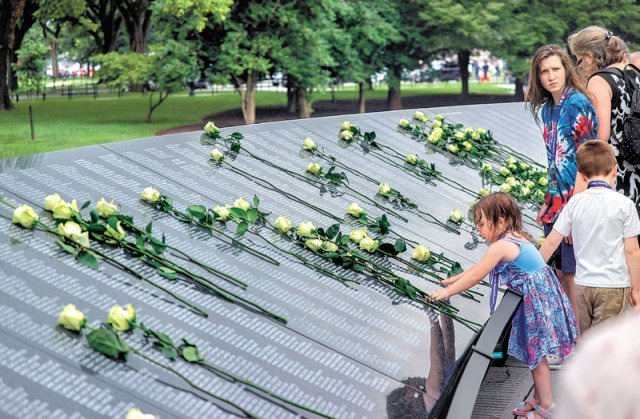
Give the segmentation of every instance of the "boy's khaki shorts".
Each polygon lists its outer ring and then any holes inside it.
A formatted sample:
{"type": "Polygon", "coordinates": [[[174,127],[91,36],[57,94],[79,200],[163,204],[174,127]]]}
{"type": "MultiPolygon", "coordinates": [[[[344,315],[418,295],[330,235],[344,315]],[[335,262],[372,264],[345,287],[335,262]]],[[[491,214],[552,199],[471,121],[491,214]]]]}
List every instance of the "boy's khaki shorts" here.
{"type": "Polygon", "coordinates": [[[589,287],[576,285],[576,290],[579,312],[580,334],[584,333],[589,328],[598,324],[607,319],[618,316],[624,312],[630,300],[630,288],[617,288],[589,287]]]}

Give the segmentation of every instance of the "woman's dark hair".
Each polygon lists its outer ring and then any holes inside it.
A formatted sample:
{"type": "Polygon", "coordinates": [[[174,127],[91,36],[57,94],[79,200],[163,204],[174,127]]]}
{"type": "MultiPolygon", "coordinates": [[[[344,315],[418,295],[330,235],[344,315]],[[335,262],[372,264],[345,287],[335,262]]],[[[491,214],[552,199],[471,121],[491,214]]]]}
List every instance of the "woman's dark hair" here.
{"type": "Polygon", "coordinates": [[[593,57],[595,64],[598,69],[602,69],[612,64],[623,62],[625,58],[625,54],[629,55],[629,49],[625,42],[619,37],[614,35],[608,29],[598,26],[589,26],[570,35],[567,40],[569,48],[573,55],[578,56],[584,56],[589,54],[593,57]]]}
{"type": "Polygon", "coordinates": [[[548,102],[553,100],[552,94],[543,87],[540,81],[539,72],[540,63],[549,57],[556,56],[560,59],[564,68],[566,77],[565,86],[581,92],[590,98],[583,80],[577,73],[570,57],[559,45],[551,44],[540,47],[532,57],[528,88],[526,99],[530,110],[536,122],[540,125],[539,112],[540,108],[548,102]]]}
{"type": "Polygon", "coordinates": [[[522,222],[521,212],[515,200],[507,194],[500,192],[495,192],[481,199],[472,207],[473,215],[476,224],[480,222],[484,217],[488,218],[484,221],[489,221],[492,225],[497,226],[501,217],[505,222],[505,230],[497,233],[501,234],[508,231],[513,232],[529,241],[533,242],[533,238],[524,228],[522,222]]]}

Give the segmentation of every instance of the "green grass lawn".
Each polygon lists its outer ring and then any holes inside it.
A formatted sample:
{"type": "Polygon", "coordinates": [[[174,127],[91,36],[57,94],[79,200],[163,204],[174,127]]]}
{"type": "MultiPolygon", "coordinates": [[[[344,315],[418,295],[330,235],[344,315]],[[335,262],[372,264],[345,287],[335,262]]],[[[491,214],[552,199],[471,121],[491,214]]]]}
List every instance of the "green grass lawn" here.
{"type": "MultiPolygon", "coordinates": [[[[21,100],[14,111],[0,113],[0,158],[13,157],[62,149],[152,136],[159,130],[190,124],[200,124],[204,116],[218,112],[239,107],[239,94],[231,92],[213,94],[205,93],[190,97],[185,94],[171,96],[154,112],[151,124],[145,122],[149,99],[138,93],[130,93],[119,98],[115,95],[101,95],[95,100],[90,96],[77,96],[69,100],[65,97],[48,97],[46,101],[38,100],[21,100]],[[31,141],[28,112],[28,105],[32,105],[36,139],[31,141]]],[[[402,86],[403,96],[431,94],[457,94],[460,90],[460,83],[435,83],[431,84],[408,84],[402,86]]],[[[258,92],[256,99],[257,106],[282,105],[286,103],[285,93],[269,92],[258,92]]],[[[510,94],[510,90],[493,84],[470,84],[471,94],[510,94]]],[[[335,92],[338,99],[354,99],[358,96],[354,87],[335,92]]],[[[382,86],[367,92],[367,99],[386,98],[387,89],[382,86]]],[[[330,92],[314,94],[313,100],[325,100],[330,98],[330,92]]]]}

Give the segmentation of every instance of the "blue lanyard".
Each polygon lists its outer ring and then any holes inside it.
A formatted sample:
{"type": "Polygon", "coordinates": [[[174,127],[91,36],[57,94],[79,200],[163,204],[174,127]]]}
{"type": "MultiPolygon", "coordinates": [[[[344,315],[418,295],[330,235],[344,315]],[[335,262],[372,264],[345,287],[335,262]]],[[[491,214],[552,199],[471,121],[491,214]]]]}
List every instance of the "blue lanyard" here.
{"type": "Polygon", "coordinates": [[[604,187],[610,189],[611,189],[611,185],[605,181],[599,180],[595,180],[589,182],[587,187],[588,189],[594,187],[604,187]]]}

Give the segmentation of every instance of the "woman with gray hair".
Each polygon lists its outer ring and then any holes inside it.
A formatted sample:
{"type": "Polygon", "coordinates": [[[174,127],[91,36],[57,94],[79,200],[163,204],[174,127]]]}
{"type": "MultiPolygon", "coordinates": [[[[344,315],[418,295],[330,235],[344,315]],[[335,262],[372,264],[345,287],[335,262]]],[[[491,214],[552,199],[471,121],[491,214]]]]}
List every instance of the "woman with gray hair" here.
{"type": "MultiPolygon", "coordinates": [[[[601,140],[607,141],[613,146],[618,166],[616,189],[634,201],[638,210],[640,207],[640,166],[634,165],[627,161],[622,150],[623,132],[623,125],[625,117],[631,114],[631,98],[625,83],[625,68],[629,63],[629,50],[625,42],[619,37],[614,35],[605,28],[597,26],[589,26],[569,36],[567,42],[570,50],[576,58],[576,66],[579,73],[584,79],[588,80],[587,89],[592,95],[598,121],[597,137],[601,140]]],[[[636,79],[636,83],[640,83],[640,79],[636,79]]]]}

